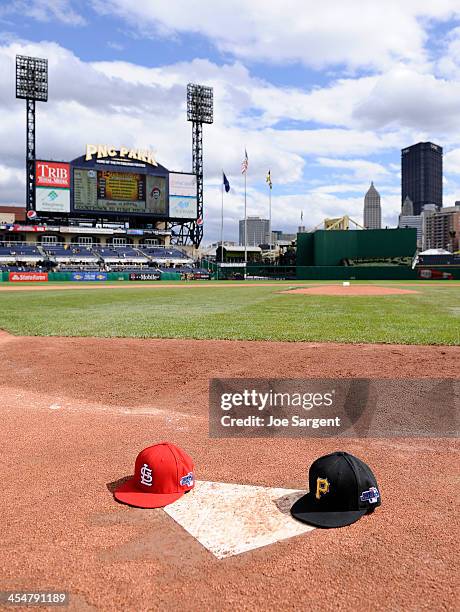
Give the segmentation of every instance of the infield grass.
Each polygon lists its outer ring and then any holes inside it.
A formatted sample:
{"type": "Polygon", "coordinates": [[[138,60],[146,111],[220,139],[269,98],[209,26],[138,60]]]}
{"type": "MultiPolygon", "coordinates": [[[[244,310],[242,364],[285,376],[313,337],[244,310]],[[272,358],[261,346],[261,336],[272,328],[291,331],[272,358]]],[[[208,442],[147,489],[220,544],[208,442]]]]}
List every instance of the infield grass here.
{"type": "MultiPolygon", "coordinates": [[[[329,341],[361,343],[437,344],[460,345],[460,285],[432,284],[412,286],[420,293],[403,295],[346,297],[282,294],[284,290],[299,283],[281,283],[277,286],[238,287],[222,286],[183,288],[136,288],[88,290],[0,292],[0,328],[17,335],[35,335],[220,339],[296,341],[329,341]]],[[[375,284],[390,286],[390,281],[375,284]]],[[[397,284],[410,286],[410,282],[397,284]]]]}

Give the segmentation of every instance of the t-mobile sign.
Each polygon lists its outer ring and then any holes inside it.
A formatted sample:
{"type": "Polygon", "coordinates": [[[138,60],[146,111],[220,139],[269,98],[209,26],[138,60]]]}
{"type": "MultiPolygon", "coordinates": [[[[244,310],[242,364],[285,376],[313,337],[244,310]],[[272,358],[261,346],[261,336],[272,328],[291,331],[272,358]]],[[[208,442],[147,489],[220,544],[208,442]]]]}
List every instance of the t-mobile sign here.
{"type": "Polygon", "coordinates": [[[36,161],[36,186],[42,186],[59,188],[63,188],[65,189],[70,188],[70,164],[62,162],[36,161]]]}

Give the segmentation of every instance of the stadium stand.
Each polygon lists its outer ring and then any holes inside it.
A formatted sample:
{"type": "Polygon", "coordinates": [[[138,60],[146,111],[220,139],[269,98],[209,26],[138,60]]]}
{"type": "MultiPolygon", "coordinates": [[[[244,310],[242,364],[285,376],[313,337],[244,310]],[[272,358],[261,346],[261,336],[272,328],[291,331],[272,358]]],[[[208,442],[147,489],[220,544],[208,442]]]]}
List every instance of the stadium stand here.
{"type": "Polygon", "coordinates": [[[43,254],[38,249],[36,245],[30,245],[22,243],[15,244],[3,245],[0,248],[0,262],[35,263],[41,261],[45,258],[43,254]]]}
{"type": "Polygon", "coordinates": [[[192,264],[194,261],[177,248],[159,247],[153,247],[145,245],[140,245],[139,250],[153,262],[160,264],[160,265],[167,262],[174,265],[192,264]]]}
{"type": "Polygon", "coordinates": [[[23,243],[0,243],[0,271],[40,271],[79,272],[83,271],[92,272],[104,271],[109,272],[147,273],[174,272],[186,275],[209,277],[208,270],[198,268],[193,260],[177,248],[146,245],[135,247],[131,245],[89,245],[54,243],[29,244],[23,243]]]}
{"type": "Polygon", "coordinates": [[[86,247],[79,245],[47,244],[42,246],[43,249],[49,260],[59,263],[75,263],[79,262],[92,263],[99,263],[99,258],[86,247]]]}
{"type": "Polygon", "coordinates": [[[97,254],[105,264],[125,264],[132,263],[147,264],[151,261],[146,255],[129,245],[124,245],[120,246],[101,247],[93,247],[93,252],[97,254]]]}
{"type": "Polygon", "coordinates": [[[446,253],[444,254],[420,254],[418,257],[418,266],[460,266],[460,254],[446,253]]]}

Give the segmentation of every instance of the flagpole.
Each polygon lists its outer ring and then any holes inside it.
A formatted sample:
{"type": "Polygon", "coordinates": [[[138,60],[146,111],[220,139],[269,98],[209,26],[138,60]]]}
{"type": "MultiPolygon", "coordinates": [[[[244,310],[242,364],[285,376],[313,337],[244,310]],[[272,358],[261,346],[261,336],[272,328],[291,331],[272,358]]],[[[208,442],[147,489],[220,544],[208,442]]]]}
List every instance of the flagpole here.
{"type": "MultiPolygon", "coordinates": [[[[221,196],[221,248],[221,265],[223,262],[223,230],[224,210],[224,181],[223,179],[224,175],[223,170],[222,168],[222,175],[221,196]]],[[[217,278],[220,274],[217,272],[217,278]]],[[[218,267],[217,265],[217,270],[218,272],[218,267]]]]}
{"type": "Polygon", "coordinates": [[[246,281],[247,275],[247,265],[248,259],[247,246],[248,242],[247,231],[247,183],[248,161],[248,157],[246,147],[245,149],[245,156],[241,168],[244,175],[244,278],[246,281]]]}
{"type": "Polygon", "coordinates": [[[245,179],[244,182],[244,206],[245,226],[245,267],[244,278],[246,281],[247,275],[247,167],[246,170],[244,174],[245,179]]]}
{"type": "Polygon", "coordinates": [[[269,184],[269,237],[270,253],[270,257],[271,259],[272,243],[272,234],[271,223],[271,219],[272,211],[271,213],[272,208],[271,193],[272,189],[271,188],[271,184],[269,184]]]}

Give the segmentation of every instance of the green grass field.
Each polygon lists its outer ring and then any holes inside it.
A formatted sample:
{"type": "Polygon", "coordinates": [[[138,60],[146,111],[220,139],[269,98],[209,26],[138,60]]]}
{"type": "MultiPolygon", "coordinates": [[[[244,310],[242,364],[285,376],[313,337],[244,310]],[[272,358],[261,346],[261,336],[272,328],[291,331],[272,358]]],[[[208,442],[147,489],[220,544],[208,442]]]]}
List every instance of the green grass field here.
{"type": "MultiPolygon", "coordinates": [[[[50,335],[73,336],[182,338],[301,341],[373,342],[380,343],[459,345],[460,341],[460,285],[430,283],[414,286],[419,294],[369,297],[347,297],[292,295],[284,295],[280,292],[297,283],[281,283],[277,286],[232,287],[215,283],[213,287],[173,288],[136,288],[88,290],[0,292],[0,328],[17,335],[50,335]]],[[[375,284],[390,286],[392,282],[381,282],[375,284]]],[[[397,284],[410,287],[410,282],[397,284]]]]}

